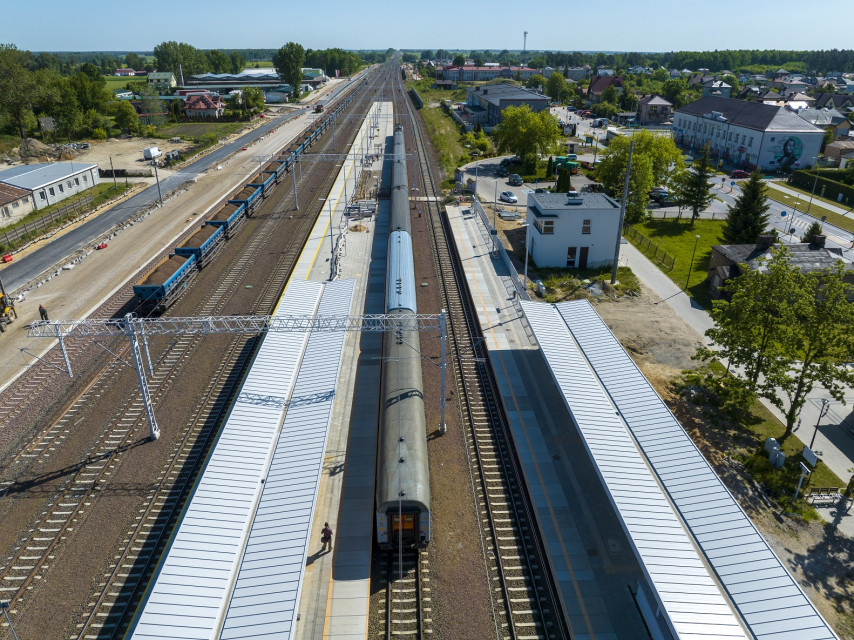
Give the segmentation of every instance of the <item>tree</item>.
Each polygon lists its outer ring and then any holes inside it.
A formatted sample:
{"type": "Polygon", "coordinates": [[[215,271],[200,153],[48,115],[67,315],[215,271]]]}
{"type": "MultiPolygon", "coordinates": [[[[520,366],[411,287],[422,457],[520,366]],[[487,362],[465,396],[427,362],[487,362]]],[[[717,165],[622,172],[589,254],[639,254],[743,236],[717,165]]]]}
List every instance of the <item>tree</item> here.
{"type": "Polygon", "coordinates": [[[115,103],[114,110],[114,118],[116,126],[120,129],[129,133],[133,133],[137,131],[139,124],[138,114],[129,101],[122,100],[115,103]]]}
{"type": "Polygon", "coordinates": [[[243,90],[243,106],[252,113],[256,113],[262,111],[266,105],[263,91],[259,88],[253,87],[245,87],[243,90]]]}
{"type": "Polygon", "coordinates": [[[30,53],[18,50],[13,44],[4,45],[0,44],[0,110],[5,111],[18,127],[22,139],[26,139],[25,124],[32,116],[32,107],[39,97],[40,88],[33,73],[24,66],[30,53]]]}
{"type": "Polygon", "coordinates": [[[526,83],[526,87],[533,89],[535,89],[540,86],[545,87],[547,82],[546,78],[539,74],[534,74],[528,79],[526,83]]]}
{"type": "Polygon", "coordinates": [[[691,226],[699,215],[713,200],[713,196],[710,190],[709,180],[713,173],[709,158],[709,147],[707,143],[703,149],[698,160],[694,161],[693,168],[680,173],[681,179],[677,186],[678,198],[685,205],[692,209],[691,226]]]}
{"type": "Polygon", "coordinates": [[[423,50],[421,53],[420,59],[423,60],[427,61],[432,60],[435,56],[432,50],[423,50]]]}
{"type": "Polygon", "coordinates": [[[236,51],[232,51],[229,55],[229,59],[230,63],[229,72],[233,74],[237,74],[241,72],[244,68],[246,63],[244,58],[242,54],[236,51]]]}
{"type": "Polygon", "coordinates": [[[749,180],[742,185],[742,193],[737,197],[734,205],[728,207],[728,212],[725,224],[723,228],[723,239],[728,244],[751,244],[756,242],[758,237],[767,229],[770,218],[768,214],[769,205],[767,201],[766,187],[762,180],[762,173],[755,170],[751,175],[749,180]]]}
{"type": "Polygon", "coordinates": [[[563,167],[559,169],[555,186],[555,193],[565,193],[572,189],[570,172],[567,168],[563,167]]]}
{"type": "Polygon", "coordinates": [[[229,72],[231,65],[231,59],[225,54],[218,50],[210,50],[205,53],[208,66],[208,71],[211,73],[219,74],[229,72]]]}
{"type": "Polygon", "coordinates": [[[555,101],[559,100],[561,96],[567,89],[567,84],[563,75],[559,71],[555,71],[547,78],[545,90],[547,94],[555,101]]]}
{"type": "Polygon", "coordinates": [[[305,60],[305,51],[301,44],[292,42],[288,42],[275,53],[272,60],[278,74],[284,81],[294,87],[294,97],[298,98],[303,75],[301,70],[305,60]]]}
{"type": "Polygon", "coordinates": [[[617,105],[618,95],[616,88],[612,85],[610,85],[602,92],[601,101],[613,105],[617,105]]]}
{"type": "Polygon", "coordinates": [[[626,112],[635,112],[637,109],[639,101],[637,95],[632,92],[625,91],[619,96],[618,103],[619,108],[626,112]]]}
{"type": "Polygon", "coordinates": [[[546,172],[546,177],[552,177],[554,173],[554,157],[550,155],[548,162],[546,172]]]}
{"type": "Polygon", "coordinates": [[[132,69],[139,70],[143,69],[145,65],[145,60],[141,56],[134,52],[131,52],[125,55],[125,66],[132,69]]]}
{"type": "Polygon", "coordinates": [[[203,73],[208,63],[206,55],[189,44],[172,41],[167,41],[154,46],[155,66],[160,72],[173,72],[177,78],[180,72],[186,77],[194,74],[203,73]]]}
{"type": "Polygon", "coordinates": [[[676,107],[682,106],[685,104],[683,94],[688,89],[687,81],[681,77],[670,79],[663,83],[661,91],[662,95],[676,107]]]}
{"type": "Polygon", "coordinates": [[[821,225],[818,221],[814,221],[810,226],[802,237],[801,240],[802,243],[813,243],[818,236],[822,234],[822,229],[821,225]]]}
{"type": "Polygon", "coordinates": [[[457,54],[459,55],[454,56],[452,64],[453,64],[453,66],[461,67],[465,65],[465,58],[463,55],[457,54]]]}
{"type": "Polygon", "coordinates": [[[507,107],[503,112],[502,122],[493,130],[493,136],[501,154],[509,151],[518,155],[528,163],[535,162],[537,154],[545,154],[555,149],[561,133],[557,120],[546,110],[535,113],[531,111],[528,105],[507,107]]]}
{"type": "Polygon", "coordinates": [[[850,329],[854,320],[854,306],[849,301],[853,293],[851,285],[845,281],[846,269],[840,259],[833,268],[817,272],[804,273],[796,266],[790,266],[793,285],[793,302],[782,311],[779,356],[769,360],[764,379],[760,385],[760,394],[786,414],[786,430],[782,438],[788,437],[808,396],[816,385],[821,386],[836,400],[844,403],[844,388],[854,382],[854,372],[847,365],[852,353],[852,337],[850,329]]]}
{"type": "Polygon", "coordinates": [[[476,57],[474,60],[474,66],[479,67],[485,66],[484,65],[484,61],[482,57],[476,57]]]}

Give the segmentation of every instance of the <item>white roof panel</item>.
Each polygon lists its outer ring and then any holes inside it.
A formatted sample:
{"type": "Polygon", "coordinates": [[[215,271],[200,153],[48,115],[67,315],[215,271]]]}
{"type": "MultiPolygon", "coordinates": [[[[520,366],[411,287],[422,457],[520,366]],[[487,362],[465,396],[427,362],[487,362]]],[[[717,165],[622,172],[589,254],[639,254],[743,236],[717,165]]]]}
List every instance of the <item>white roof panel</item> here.
{"type": "Polygon", "coordinates": [[[811,638],[833,640],[836,636],[759,533],[682,427],[589,303],[585,301],[572,301],[555,306],[585,358],[606,391],[610,401],[623,417],[641,449],[748,627],[758,640],[782,640],[811,638]],[[784,589],[794,594],[795,601],[786,600],[785,606],[766,595],[753,599],[750,594],[768,593],[784,589]],[[739,602],[765,602],[765,607],[740,608],[739,602]],[[731,560],[739,555],[742,560],[740,570],[731,560]],[[777,620],[775,624],[766,623],[768,619],[777,620]]]}
{"type": "MultiPolygon", "coordinates": [[[[184,514],[150,588],[146,602],[129,636],[135,639],[191,640],[215,637],[230,598],[234,575],[240,565],[255,511],[273,455],[287,443],[293,446],[294,441],[278,438],[286,408],[298,383],[304,388],[306,383],[297,377],[297,369],[312,374],[306,363],[319,370],[330,350],[313,346],[309,355],[307,344],[342,341],[341,334],[318,333],[312,341],[304,331],[265,335],[184,514]]],[[[352,296],[352,281],[325,284],[311,281],[290,282],[277,307],[288,314],[349,313],[349,301],[352,296]]],[[[323,382],[334,391],[340,353],[334,357],[335,373],[323,382]]],[[[314,392],[321,388],[321,380],[314,379],[311,383],[314,392]]]]}
{"type": "Polygon", "coordinates": [[[637,447],[621,419],[556,309],[551,305],[523,302],[523,307],[568,408],[582,436],[583,442],[612,501],[630,542],[675,634],[683,640],[706,640],[710,637],[731,638],[747,638],[744,630],[637,447]],[[686,614],[682,605],[686,600],[692,603],[691,614],[686,614]]]}

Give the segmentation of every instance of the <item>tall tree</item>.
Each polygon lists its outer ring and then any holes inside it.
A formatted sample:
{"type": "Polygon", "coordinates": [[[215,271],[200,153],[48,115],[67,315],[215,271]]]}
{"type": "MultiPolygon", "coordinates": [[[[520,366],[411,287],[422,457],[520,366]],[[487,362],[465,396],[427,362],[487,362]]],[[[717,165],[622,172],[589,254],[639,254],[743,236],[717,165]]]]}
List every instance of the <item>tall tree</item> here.
{"type": "Polygon", "coordinates": [[[728,244],[750,244],[755,243],[758,237],[767,229],[770,218],[768,213],[769,205],[767,201],[766,187],[762,180],[762,174],[758,171],[754,171],[747,182],[742,184],[742,192],[736,199],[734,205],[728,207],[728,214],[722,231],[724,241],[728,244]]]}
{"type": "Polygon", "coordinates": [[[237,74],[241,72],[244,68],[246,63],[242,54],[236,51],[232,51],[229,55],[229,59],[230,63],[229,72],[233,74],[237,74]]]}
{"type": "Polygon", "coordinates": [[[145,65],[145,60],[138,54],[134,52],[130,52],[125,55],[124,59],[125,67],[136,70],[141,70],[145,65]]]}
{"type": "Polygon", "coordinates": [[[549,76],[547,80],[545,89],[547,94],[555,101],[559,100],[561,96],[567,89],[567,84],[563,75],[559,71],[554,71],[549,76]]]}
{"type": "Polygon", "coordinates": [[[699,217],[701,211],[708,207],[713,198],[710,188],[709,180],[713,174],[709,158],[709,148],[707,144],[701,152],[700,157],[694,161],[692,169],[680,173],[681,179],[677,189],[680,202],[692,209],[691,223],[692,228],[695,220],[699,217]]]}
{"type": "Polygon", "coordinates": [[[845,388],[854,383],[854,372],[847,365],[852,355],[852,335],[851,328],[854,323],[854,306],[848,301],[854,293],[850,284],[846,282],[846,268],[840,259],[835,267],[818,272],[803,273],[797,266],[791,266],[795,300],[784,310],[779,357],[770,360],[759,393],[786,414],[785,438],[790,435],[800,412],[815,385],[823,387],[835,400],[844,402],[845,388]]]}
{"type": "Polygon", "coordinates": [[[26,139],[25,126],[26,121],[32,118],[31,110],[39,96],[40,88],[33,73],[25,65],[30,54],[17,49],[14,44],[0,44],[0,109],[8,114],[18,127],[22,139],[26,139]]]}
{"type": "Polygon", "coordinates": [[[535,163],[537,154],[546,154],[553,150],[556,146],[561,133],[557,120],[546,110],[535,113],[531,111],[529,105],[522,105],[517,107],[511,106],[504,109],[502,122],[493,131],[493,136],[501,154],[509,151],[517,154],[528,164],[535,163]]]}
{"type": "Polygon", "coordinates": [[[113,112],[115,123],[121,130],[130,133],[136,132],[139,126],[139,120],[138,115],[131,103],[125,100],[114,102],[113,112]]]}
{"type": "Polygon", "coordinates": [[[209,72],[217,74],[226,73],[231,69],[231,61],[229,57],[221,51],[214,49],[206,52],[205,55],[207,62],[209,72]]]}
{"type": "Polygon", "coordinates": [[[459,67],[464,66],[465,62],[465,58],[462,54],[457,54],[453,59],[452,65],[459,67]]]}
{"type": "Polygon", "coordinates": [[[299,98],[300,86],[303,76],[302,69],[305,59],[305,51],[301,44],[292,42],[288,42],[277,51],[273,56],[273,63],[276,70],[280,77],[294,88],[294,97],[299,98]]]}
{"type": "Polygon", "coordinates": [[[546,78],[539,74],[533,74],[526,82],[526,86],[529,88],[535,89],[540,86],[545,87],[547,82],[546,78]]]}

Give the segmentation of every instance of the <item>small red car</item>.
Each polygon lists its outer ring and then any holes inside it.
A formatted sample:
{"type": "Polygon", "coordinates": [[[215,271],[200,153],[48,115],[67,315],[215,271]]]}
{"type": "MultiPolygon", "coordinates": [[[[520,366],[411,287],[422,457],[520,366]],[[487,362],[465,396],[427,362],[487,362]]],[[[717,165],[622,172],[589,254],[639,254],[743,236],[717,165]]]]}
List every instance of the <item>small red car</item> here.
{"type": "Polygon", "coordinates": [[[100,244],[95,247],[97,251],[98,250],[106,249],[108,245],[106,242],[100,244]]]}
{"type": "Polygon", "coordinates": [[[730,177],[737,179],[744,178],[748,178],[751,174],[747,171],[739,169],[732,171],[730,177]]]}

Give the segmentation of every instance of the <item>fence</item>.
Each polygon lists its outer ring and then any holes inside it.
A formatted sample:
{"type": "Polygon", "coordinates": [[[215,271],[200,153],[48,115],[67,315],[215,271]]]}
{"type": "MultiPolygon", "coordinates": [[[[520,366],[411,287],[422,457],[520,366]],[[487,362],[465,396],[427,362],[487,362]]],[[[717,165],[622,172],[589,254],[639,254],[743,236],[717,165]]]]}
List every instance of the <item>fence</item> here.
{"type": "MultiPolygon", "coordinates": [[[[508,253],[496,235],[496,244],[498,255],[504,264],[518,294],[523,299],[530,299],[529,295],[521,278],[516,270],[508,253]]],[[[491,235],[495,230],[485,210],[477,197],[473,197],[472,207],[481,219],[487,231],[491,235]]]]}
{"type": "Polygon", "coordinates": [[[659,263],[668,270],[672,270],[675,265],[675,258],[667,253],[655,243],[634,228],[630,225],[626,224],[624,227],[624,235],[631,241],[648,257],[652,260],[659,263]]]}
{"type": "Polygon", "coordinates": [[[29,222],[25,222],[19,226],[3,232],[0,239],[6,248],[12,248],[17,242],[28,239],[37,234],[48,231],[58,222],[70,217],[85,213],[93,206],[94,196],[88,195],[74,202],[54,210],[29,222]]]}
{"type": "Polygon", "coordinates": [[[421,97],[415,89],[411,87],[410,92],[411,98],[417,109],[421,109],[423,106],[423,101],[421,97]]]}

